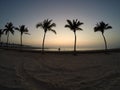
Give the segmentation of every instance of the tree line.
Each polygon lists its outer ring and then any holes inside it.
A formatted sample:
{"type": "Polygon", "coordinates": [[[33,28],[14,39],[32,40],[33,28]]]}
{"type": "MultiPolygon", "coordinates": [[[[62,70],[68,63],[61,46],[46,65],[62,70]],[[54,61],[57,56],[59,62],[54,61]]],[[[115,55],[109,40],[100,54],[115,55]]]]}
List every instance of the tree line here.
{"type": "MultiPolygon", "coordinates": [[[[14,23],[10,22],[6,24],[4,29],[0,29],[0,43],[1,41],[1,37],[3,34],[7,35],[7,44],[8,46],[9,39],[9,35],[10,33],[14,35],[15,30],[19,31],[20,33],[20,42],[21,48],[23,44],[22,43],[22,38],[23,34],[26,34],[31,35],[27,32],[29,32],[28,28],[24,25],[21,25],[18,27],[13,26],[13,24],[14,23]]],[[[42,52],[44,52],[44,44],[47,31],[51,31],[56,34],[58,33],[53,29],[51,28],[56,27],[56,24],[52,22],[54,20],[45,19],[45,20],[36,24],[36,28],[42,28],[44,31],[44,33],[42,45],[42,52]]],[[[74,53],[76,53],[76,41],[77,43],[76,39],[77,41],[76,31],[80,31],[78,30],[82,31],[83,29],[79,27],[84,24],[84,23],[78,20],[79,19],[74,19],[72,20],[66,20],[67,22],[67,24],[63,27],[68,28],[74,32],[74,39],[75,37],[74,44],[74,53]]],[[[96,32],[100,31],[102,34],[104,40],[105,46],[105,50],[107,50],[107,43],[104,33],[105,30],[112,29],[112,25],[111,27],[108,23],[106,24],[105,22],[101,21],[102,22],[97,23],[95,27],[94,28],[94,32],[96,32]]]]}

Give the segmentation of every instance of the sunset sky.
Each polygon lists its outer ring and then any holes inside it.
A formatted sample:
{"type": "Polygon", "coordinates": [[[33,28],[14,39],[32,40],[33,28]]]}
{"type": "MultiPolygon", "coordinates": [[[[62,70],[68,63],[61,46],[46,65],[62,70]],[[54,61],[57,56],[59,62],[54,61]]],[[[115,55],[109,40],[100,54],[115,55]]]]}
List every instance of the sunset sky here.
{"type": "MultiPolygon", "coordinates": [[[[45,42],[45,46],[50,47],[56,47],[54,48],[61,47],[73,47],[74,41],[74,33],[68,29],[63,27],[67,24],[66,20],[68,19],[73,20],[73,19],[77,19],[84,23],[81,27],[84,31],[77,31],[77,47],[82,49],[85,48],[104,48],[104,43],[103,38],[100,31],[95,33],[93,29],[95,26],[97,22],[104,21],[105,23],[109,23],[113,28],[114,29],[107,30],[105,33],[106,38],[108,43],[108,48],[120,48],[120,0],[0,0],[0,27],[2,30],[7,22],[11,22],[15,25],[13,26],[25,25],[28,27],[30,35],[23,35],[23,43],[27,45],[40,46],[41,46],[42,41],[44,32],[43,33],[43,29],[39,28],[37,30],[36,25],[37,23],[42,21],[45,19],[53,19],[53,21],[57,26],[52,29],[56,30],[57,34],[56,36],[54,33],[50,32],[47,33],[45,42]]],[[[9,41],[12,43],[20,43],[20,33],[16,30],[14,36],[10,35],[9,41]]],[[[2,41],[6,42],[6,37],[5,34],[2,38],[2,41]]]]}

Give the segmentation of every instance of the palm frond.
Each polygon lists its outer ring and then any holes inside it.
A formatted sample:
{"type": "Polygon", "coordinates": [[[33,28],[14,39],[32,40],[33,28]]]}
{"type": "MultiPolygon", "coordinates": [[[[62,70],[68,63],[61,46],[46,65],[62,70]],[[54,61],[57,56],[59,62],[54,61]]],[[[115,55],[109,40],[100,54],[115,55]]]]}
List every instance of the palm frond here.
{"type": "Polygon", "coordinates": [[[112,29],[112,26],[107,26],[105,29],[107,30],[108,29],[112,29]]]}
{"type": "Polygon", "coordinates": [[[54,20],[50,19],[52,20],[47,19],[47,23],[49,24],[54,20]]]}
{"type": "Polygon", "coordinates": [[[10,30],[10,31],[14,36],[14,30],[10,30]]]}
{"type": "Polygon", "coordinates": [[[68,28],[69,28],[73,31],[75,32],[77,30],[81,30],[83,29],[79,27],[84,23],[81,22],[77,19],[73,20],[75,19],[73,19],[72,23],[71,20],[67,20],[68,24],[64,26],[68,28]]]}
{"type": "Polygon", "coordinates": [[[49,25],[49,28],[56,27],[56,24],[55,23],[51,23],[53,24],[49,25]]]}
{"type": "Polygon", "coordinates": [[[58,33],[54,30],[52,29],[51,29],[49,30],[51,31],[56,34],[58,33]]]}
{"type": "Polygon", "coordinates": [[[82,31],[84,29],[80,28],[76,28],[76,30],[81,30],[82,31]]]}
{"type": "Polygon", "coordinates": [[[66,27],[71,29],[71,26],[69,25],[65,25],[65,29],[66,27]]]}
{"type": "Polygon", "coordinates": [[[101,31],[102,33],[103,34],[105,30],[113,28],[112,27],[108,25],[110,24],[106,24],[102,21],[98,23],[97,23],[95,28],[94,26],[94,32],[101,31]]]}
{"type": "Polygon", "coordinates": [[[67,20],[67,23],[71,26],[73,26],[73,22],[72,24],[71,20],[67,20]]]}
{"type": "Polygon", "coordinates": [[[96,32],[98,30],[97,27],[94,27],[94,32],[96,32]]]}
{"type": "Polygon", "coordinates": [[[78,25],[83,25],[85,23],[78,21],[78,25]]]}
{"type": "Polygon", "coordinates": [[[15,27],[15,30],[19,31],[21,30],[17,27],[15,27]]]}
{"type": "Polygon", "coordinates": [[[5,25],[5,29],[2,31],[5,32],[6,35],[8,32],[12,32],[10,33],[14,34],[14,30],[15,28],[12,23],[13,22],[10,22],[5,25]]]}
{"type": "Polygon", "coordinates": [[[3,34],[5,31],[6,36],[8,32],[8,30],[7,29],[3,29],[3,34]]]}
{"type": "Polygon", "coordinates": [[[73,22],[73,26],[77,26],[77,18],[76,20],[73,20],[72,24],[73,22]]]}
{"type": "Polygon", "coordinates": [[[105,27],[108,27],[109,24],[105,24],[105,27]]]}
{"type": "Polygon", "coordinates": [[[43,24],[42,23],[38,23],[36,26],[36,28],[43,27],[43,24]]]}
{"type": "Polygon", "coordinates": [[[95,26],[97,27],[94,27],[94,32],[101,31],[99,27],[95,26]]]}
{"type": "Polygon", "coordinates": [[[26,28],[25,25],[20,25],[18,29],[18,27],[14,28],[19,31],[21,34],[21,36],[24,32],[24,34],[28,32],[27,26],[26,28]]]}

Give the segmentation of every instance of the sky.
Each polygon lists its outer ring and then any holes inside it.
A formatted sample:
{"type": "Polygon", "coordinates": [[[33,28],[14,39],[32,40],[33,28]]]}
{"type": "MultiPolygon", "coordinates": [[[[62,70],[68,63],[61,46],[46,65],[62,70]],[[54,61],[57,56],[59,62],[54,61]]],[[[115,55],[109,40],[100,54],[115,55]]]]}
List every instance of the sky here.
{"type": "MultiPolygon", "coordinates": [[[[52,28],[57,32],[56,36],[53,32],[47,32],[46,36],[45,45],[47,47],[52,47],[56,48],[61,47],[73,47],[74,43],[74,33],[69,29],[68,28],[64,28],[65,24],[67,24],[66,20],[68,19],[73,20],[73,19],[77,19],[84,23],[81,27],[84,31],[77,31],[77,48],[83,49],[86,48],[94,48],[99,49],[104,48],[104,43],[103,38],[101,34],[101,32],[94,32],[93,28],[94,28],[97,22],[103,21],[106,23],[108,23],[114,28],[109,30],[105,31],[105,35],[108,43],[108,48],[120,48],[120,27],[119,29],[120,23],[120,19],[119,21],[120,15],[120,0],[0,0],[0,28],[4,30],[4,27],[7,22],[12,22],[14,26],[18,27],[20,25],[26,25],[26,26],[29,30],[30,35],[23,35],[23,42],[25,45],[40,46],[42,45],[43,33],[44,35],[43,29],[39,28],[37,30],[36,25],[38,22],[42,22],[45,19],[52,19],[55,24],[56,22],[56,27],[52,28]]],[[[12,43],[20,43],[20,33],[16,30],[14,35],[10,35],[9,42],[12,43]]],[[[2,41],[6,43],[6,35],[2,35],[2,41]]]]}

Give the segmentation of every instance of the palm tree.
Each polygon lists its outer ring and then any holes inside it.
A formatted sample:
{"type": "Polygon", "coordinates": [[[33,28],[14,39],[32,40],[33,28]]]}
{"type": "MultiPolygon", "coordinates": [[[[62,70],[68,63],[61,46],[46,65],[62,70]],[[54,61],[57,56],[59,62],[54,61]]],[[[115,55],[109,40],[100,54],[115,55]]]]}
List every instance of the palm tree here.
{"type": "Polygon", "coordinates": [[[51,31],[56,34],[56,31],[51,28],[56,27],[56,24],[51,22],[53,21],[52,20],[46,19],[44,21],[37,24],[36,27],[36,28],[40,27],[44,30],[44,34],[42,46],[42,52],[44,52],[44,46],[45,38],[47,31],[51,31]]]}
{"type": "Polygon", "coordinates": [[[23,34],[29,34],[28,31],[28,29],[24,26],[26,25],[23,25],[19,26],[19,28],[14,28],[20,32],[20,37],[21,45],[22,47],[22,38],[23,34]]]}
{"type": "Polygon", "coordinates": [[[77,20],[79,19],[77,19],[72,21],[71,20],[67,20],[68,25],[67,23],[65,26],[65,28],[68,28],[73,31],[75,36],[74,47],[74,53],[76,53],[76,38],[77,40],[76,33],[77,30],[81,30],[83,29],[79,27],[84,23],[77,20]]]}
{"type": "Polygon", "coordinates": [[[3,33],[3,29],[0,29],[0,44],[1,42],[1,37],[3,33]]]}
{"type": "Polygon", "coordinates": [[[109,24],[106,24],[102,21],[98,23],[97,23],[95,28],[94,26],[94,32],[100,31],[102,34],[105,44],[105,50],[107,50],[107,43],[106,39],[104,35],[104,31],[110,29],[112,29],[112,26],[109,26],[109,24]]]}
{"type": "Polygon", "coordinates": [[[9,39],[9,35],[10,33],[14,34],[14,27],[12,23],[12,22],[7,23],[5,26],[5,30],[4,28],[3,33],[4,31],[7,36],[7,44],[8,46],[9,39]]]}

